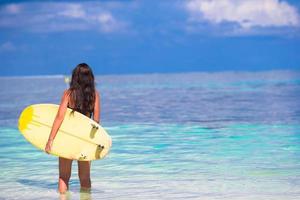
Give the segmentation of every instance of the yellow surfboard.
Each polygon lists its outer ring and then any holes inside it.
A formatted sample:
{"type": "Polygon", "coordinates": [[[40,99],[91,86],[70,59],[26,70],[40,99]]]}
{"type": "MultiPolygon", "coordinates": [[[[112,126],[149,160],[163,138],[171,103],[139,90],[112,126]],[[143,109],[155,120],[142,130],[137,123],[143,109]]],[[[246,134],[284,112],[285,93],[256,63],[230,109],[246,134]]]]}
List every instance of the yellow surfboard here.
{"type": "MultiPolygon", "coordinates": [[[[101,159],[107,155],[112,145],[112,139],[103,128],[98,123],[84,115],[76,111],[72,113],[70,108],[68,107],[63,121],[52,144],[51,154],[57,156],[75,160],[87,161],[92,160],[101,159]]],[[[18,127],[20,131],[27,140],[36,147],[44,151],[55,118],[58,111],[59,105],[53,104],[35,104],[27,107],[23,110],[19,118],[18,127]]]]}

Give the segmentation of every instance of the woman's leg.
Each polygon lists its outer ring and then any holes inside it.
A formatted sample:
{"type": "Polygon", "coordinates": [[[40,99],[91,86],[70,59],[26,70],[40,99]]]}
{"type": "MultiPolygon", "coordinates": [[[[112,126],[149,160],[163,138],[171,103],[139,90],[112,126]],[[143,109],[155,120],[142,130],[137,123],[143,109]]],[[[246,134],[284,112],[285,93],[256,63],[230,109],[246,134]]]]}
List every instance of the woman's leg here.
{"type": "Polygon", "coordinates": [[[78,173],[80,181],[81,189],[90,189],[91,187],[90,171],[91,161],[78,161],[78,173]]]}
{"type": "Polygon", "coordinates": [[[60,157],[59,158],[59,181],[58,188],[60,193],[63,193],[67,191],[69,187],[69,180],[71,176],[72,160],[60,157]]]}

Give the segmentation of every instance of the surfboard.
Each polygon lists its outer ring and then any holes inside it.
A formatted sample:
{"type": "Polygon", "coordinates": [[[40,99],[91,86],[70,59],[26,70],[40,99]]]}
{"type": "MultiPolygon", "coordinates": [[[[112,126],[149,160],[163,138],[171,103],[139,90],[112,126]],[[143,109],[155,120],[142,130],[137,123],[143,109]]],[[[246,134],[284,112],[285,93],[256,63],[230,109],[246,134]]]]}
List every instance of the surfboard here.
{"type": "MultiPolygon", "coordinates": [[[[107,155],[112,145],[112,139],[102,126],[90,118],[80,113],[75,111],[71,113],[72,109],[67,108],[64,119],[59,129],[53,142],[50,154],[61,157],[74,160],[87,161],[101,159],[107,155]]],[[[18,123],[18,128],[27,141],[40,150],[44,151],[47,142],[51,131],[54,120],[58,111],[59,105],[53,104],[35,104],[27,107],[21,112],[18,123]]]]}

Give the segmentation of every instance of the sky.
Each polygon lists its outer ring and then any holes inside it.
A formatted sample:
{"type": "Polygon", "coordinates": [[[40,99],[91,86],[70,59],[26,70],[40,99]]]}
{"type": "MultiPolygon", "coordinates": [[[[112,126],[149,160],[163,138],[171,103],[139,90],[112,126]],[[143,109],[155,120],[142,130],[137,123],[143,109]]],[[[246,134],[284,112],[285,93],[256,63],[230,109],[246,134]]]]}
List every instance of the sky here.
{"type": "Polygon", "coordinates": [[[108,1],[5,1],[1,0],[0,5],[0,76],[48,75],[69,74],[77,64],[84,62],[91,66],[95,74],[119,74],[193,72],[200,71],[212,72],[219,71],[244,71],[285,70],[300,70],[300,1],[296,0],[142,0],[136,1],[130,0],[108,1]]]}

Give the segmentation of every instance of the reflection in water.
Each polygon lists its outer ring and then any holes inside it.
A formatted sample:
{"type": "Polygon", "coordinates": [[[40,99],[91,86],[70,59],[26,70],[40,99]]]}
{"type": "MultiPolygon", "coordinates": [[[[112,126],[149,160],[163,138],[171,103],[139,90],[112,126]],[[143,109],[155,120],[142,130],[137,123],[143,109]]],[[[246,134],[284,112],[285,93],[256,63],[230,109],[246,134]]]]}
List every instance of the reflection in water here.
{"type": "Polygon", "coordinates": [[[92,200],[91,193],[91,189],[89,189],[81,188],[80,191],[80,200],[92,200]]]}
{"type": "MultiPolygon", "coordinates": [[[[82,189],[81,187],[80,192],[80,200],[92,200],[91,191],[90,189],[82,189]]],[[[64,193],[59,193],[58,191],[59,195],[59,200],[69,200],[73,199],[71,197],[71,193],[72,192],[68,191],[64,193]]]]}
{"type": "Polygon", "coordinates": [[[59,195],[59,200],[70,200],[71,198],[71,193],[68,191],[64,193],[59,193],[60,197],[59,195]]]}

